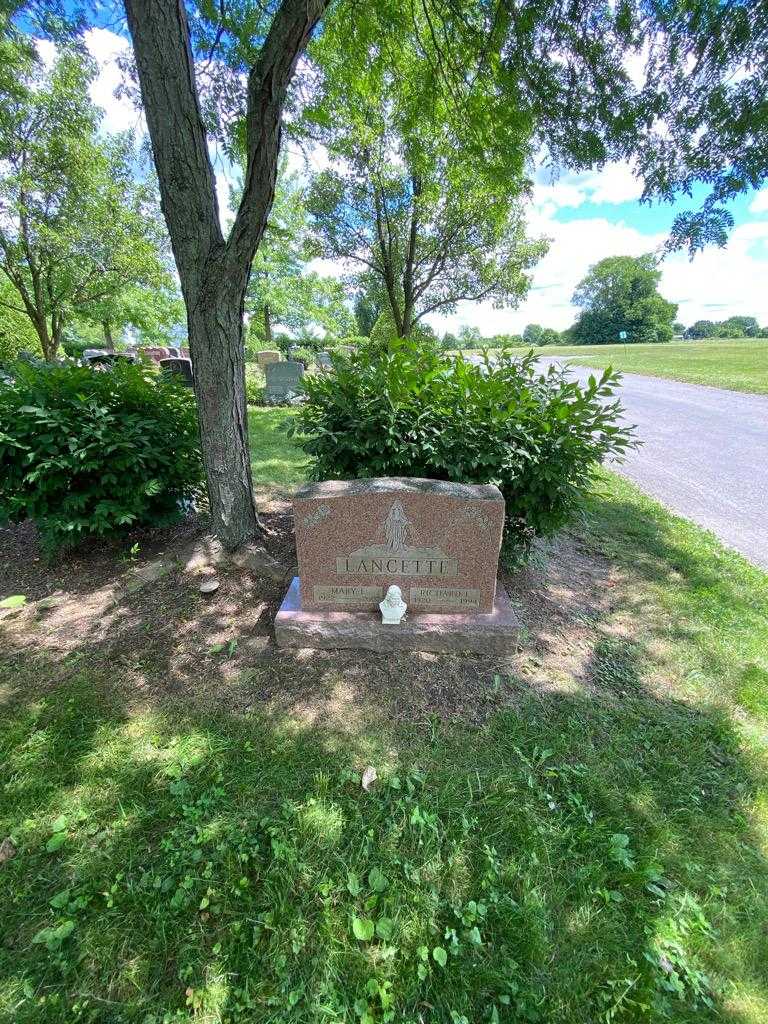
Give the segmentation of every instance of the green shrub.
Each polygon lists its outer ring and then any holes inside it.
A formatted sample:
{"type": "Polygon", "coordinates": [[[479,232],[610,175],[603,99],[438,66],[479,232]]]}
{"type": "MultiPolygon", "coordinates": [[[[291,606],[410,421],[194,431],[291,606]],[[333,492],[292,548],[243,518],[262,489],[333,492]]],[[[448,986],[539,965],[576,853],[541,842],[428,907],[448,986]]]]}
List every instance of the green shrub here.
{"type": "Polygon", "coordinates": [[[289,351],[288,357],[291,361],[300,362],[302,363],[305,369],[308,369],[314,360],[315,356],[315,352],[303,347],[292,347],[289,351]]]}
{"type": "Polygon", "coordinates": [[[263,405],[266,381],[264,372],[255,364],[246,364],[245,377],[245,384],[246,400],[249,405],[263,405]]]}
{"type": "Polygon", "coordinates": [[[495,482],[504,493],[507,509],[506,553],[522,553],[535,535],[550,535],[574,517],[596,468],[608,455],[619,455],[634,443],[631,430],[618,425],[619,403],[611,399],[620,376],[609,370],[582,387],[554,366],[545,373],[537,372],[532,354],[519,360],[502,351],[497,365],[473,366],[462,358],[446,359],[434,345],[401,342],[378,354],[373,346],[338,364],[336,374],[305,378],[304,387],[308,400],[298,413],[298,442],[314,460],[312,475],[317,479],[399,475],[478,483],[495,482]]]}
{"type": "Polygon", "coordinates": [[[204,483],[194,396],[174,376],[154,373],[142,366],[120,363],[110,372],[97,372],[87,367],[17,365],[12,381],[0,383],[0,521],[34,520],[44,546],[49,552],[63,545],[73,545],[90,536],[108,534],[139,524],[164,524],[179,517],[183,501],[196,497],[204,483]]]}

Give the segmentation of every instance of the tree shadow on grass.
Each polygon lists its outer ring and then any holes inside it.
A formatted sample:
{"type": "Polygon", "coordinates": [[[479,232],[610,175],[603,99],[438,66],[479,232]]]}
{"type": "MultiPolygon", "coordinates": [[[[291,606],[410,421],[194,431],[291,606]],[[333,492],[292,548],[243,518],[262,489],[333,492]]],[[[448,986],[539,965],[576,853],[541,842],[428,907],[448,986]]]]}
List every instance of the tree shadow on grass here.
{"type": "Polygon", "coordinates": [[[647,522],[632,575],[618,525],[638,510],[614,504],[602,511],[599,553],[593,535],[573,541],[582,558],[554,554],[545,571],[527,573],[530,643],[541,665],[529,676],[493,659],[278,652],[267,636],[280,588],[225,594],[220,605],[174,602],[172,578],[153,590],[154,616],[137,600],[110,621],[93,622],[69,645],[25,644],[16,633],[5,651],[0,832],[13,835],[19,853],[0,868],[5,914],[0,956],[0,1019],[19,1021],[425,1021],[537,1020],[578,1024],[601,1020],[762,1021],[768,1011],[768,979],[762,950],[768,910],[768,876],[757,809],[765,769],[727,708],[683,690],[660,644],[683,643],[729,688],[748,652],[699,645],[713,608],[709,600],[693,614],[702,587],[743,621],[758,607],[728,559],[711,571],[712,550],[685,547],[665,522],[647,522]],[[571,691],[541,686],[562,635],[579,640],[571,691]],[[644,584],[670,583],[685,614],[671,624],[644,584]],[[208,638],[240,638],[232,655],[209,653],[208,638]],[[369,794],[359,784],[364,765],[376,765],[380,779],[369,794]],[[574,593],[571,624],[563,604],[574,593]]]}
{"type": "Polygon", "coordinates": [[[725,1007],[730,1019],[757,1022],[768,998],[762,947],[768,910],[768,877],[751,820],[761,780],[725,715],[649,696],[632,676],[631,655],[602,650],[596,654],[597,677],[610,687],[619,679],[625,698],[530,694],[477,728],[438,722],[353,733],[274,715],[183,708],[180,702],[128,708],[101,668],[82,671],[48,694],[18,700],[4,717],[2,830],[12,833],[19,853],[2,867],[4,918],[0,965],[0,1018],[17,1021],[121,1020],[350,1020],[365,1007],[375,1021],[392,1005],[397,1020],[451,1020],[451,1012],[482,1021],[495,1007],[501,1019],[589,1022],[600,1019],[714,1021],[725,1007]],[[376,764],[380,779],[369,794],[360,787],[360,770],[376,764]]]}

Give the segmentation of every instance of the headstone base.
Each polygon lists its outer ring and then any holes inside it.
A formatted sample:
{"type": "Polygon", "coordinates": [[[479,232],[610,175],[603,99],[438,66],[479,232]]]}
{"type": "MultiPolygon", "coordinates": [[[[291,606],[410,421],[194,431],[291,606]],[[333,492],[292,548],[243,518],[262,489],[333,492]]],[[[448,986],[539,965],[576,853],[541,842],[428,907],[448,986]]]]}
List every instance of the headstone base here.
{"type": "Polygon", "coordinates": [[[458,614],[408,613],[404,621],[397,625],[383,625],[380,612],[301,610],[299,577],[294,577],[275,619],[275,638],[279,647],[330,649],[364,649],[386,653],[392,651],[421,651],[441,653],[471,652],[484,655],[508,655],[516,653],[521,625],[505,591],[497,586],[494,611],[489,614],[462,613],[458,614]]]}

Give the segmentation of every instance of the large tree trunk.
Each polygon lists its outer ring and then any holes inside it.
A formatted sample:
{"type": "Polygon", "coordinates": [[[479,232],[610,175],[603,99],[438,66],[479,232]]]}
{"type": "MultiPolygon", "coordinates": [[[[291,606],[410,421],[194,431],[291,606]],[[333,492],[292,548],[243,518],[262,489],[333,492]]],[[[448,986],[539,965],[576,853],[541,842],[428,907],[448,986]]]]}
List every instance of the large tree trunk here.
{"type": "Polygon", "coordinates": [[[110,349],[114,349],[114,341],[111,329],[111,323],[107,320],[103,320],[102,325],[103,335],[106,347],[110,349]]]}
{"type": "Polygon", "coordinates": [[[160,188],[162,208],[168,227],[185,302],[213,529],[226,548],[235,549],[260,532],[252,492],[244,384],[243,305],[252,261],[265,229],[274,194],[283,107],[296,64],[328,0],[281,0],[248,81],[246,126],[247,160],[243,197],[230,235],[225,241],[219,221],[215,185],[195,77],[195,67],[184,0],[124,0],[160,188]]]}
{"type": "Polygon", "coordinates": [[[225,273],[220,264],[211,266],[199,288],[197,299],[189,304],[188,327],[200,429],[210,505],[216,512],[215,531],[227,548],[234,549],[251,540],[261,529],[253,499],[251,464],[249,455],[243,331],[243,307],[248,279],[234,280],[225,273]]]}

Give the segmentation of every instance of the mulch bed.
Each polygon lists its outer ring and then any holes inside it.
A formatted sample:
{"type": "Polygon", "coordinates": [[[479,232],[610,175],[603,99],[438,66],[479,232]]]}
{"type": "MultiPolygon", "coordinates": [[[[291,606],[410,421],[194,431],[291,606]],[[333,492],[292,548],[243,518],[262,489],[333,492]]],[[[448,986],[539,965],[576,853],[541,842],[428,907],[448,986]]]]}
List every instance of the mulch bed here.
{"type": "MultiPolygon", "coordinates": [[[[619,631],[629,587],[619,571],[571,534],[544,549],[528,570],[500,577],[525,626],[518,655],[506,658],[408,653],[384,656],[362,651],[286,651],[275,646],[271,626],[288,584],[226,564],[215,569],[221,588],[208,598],[198,592],[202,576],[215,570],[182,568],[190,547],[205,541],[207,521],[193,517],[171,530],[136,531],[116,544],[94,543],[49,563],[42,556],[31,524],[0,530],[0,595],[25,594],[29,602],[22,610],[0,613],[0,702],[19,698],[21,686],[28,689],[30,664],[41,688],[53,686],[85,667],[106,686],[119,689],[125,704],[181,700],[245,715],[260,710],[339,729],[363,729],[373,720],[424,722],[431,717],[481,722],[502,705],[513,704],[521,692],[594,690],[589,658],[599,636],[619,631]],[[134,592],[115,598],[117,580],[158,562],[172,563],[172,569],[134,592]],[[56,595],[55,605],[42,611],[34,602],[56,595]]],[[[270,501],[261,513],[268,552],[286,568],[286,580],[295,565],[291,505],[283,499],[270,501]]]]}

